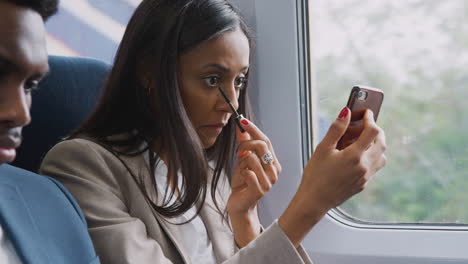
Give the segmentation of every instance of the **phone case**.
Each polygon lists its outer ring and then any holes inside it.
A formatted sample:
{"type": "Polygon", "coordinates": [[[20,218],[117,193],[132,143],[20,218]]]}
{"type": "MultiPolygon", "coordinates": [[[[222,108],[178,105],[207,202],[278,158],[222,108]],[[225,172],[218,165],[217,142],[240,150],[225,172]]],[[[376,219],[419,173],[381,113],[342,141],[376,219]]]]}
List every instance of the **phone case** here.
{"type": "Polygon", "coordinates": [[[347,107],[352,111],[352,115],[351,120],[353,121],[357,120],[362,119],[365,109],[369,109],[373,111],[374,115],[374,120],[377,121],[377,120],[384,97],[384,94],[382,90],[375,88],[363,86],[354,86],[351,91],[350,96],[348,100],[347,107]]]}

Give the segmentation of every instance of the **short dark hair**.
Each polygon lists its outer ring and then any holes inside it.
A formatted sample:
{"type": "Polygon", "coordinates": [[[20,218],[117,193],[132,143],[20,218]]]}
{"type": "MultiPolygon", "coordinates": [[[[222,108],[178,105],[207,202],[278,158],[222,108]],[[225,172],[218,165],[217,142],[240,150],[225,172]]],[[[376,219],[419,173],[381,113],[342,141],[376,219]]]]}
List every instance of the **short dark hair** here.
{"type": "Polygon", "coordinates": [[[58,4],[59,0],[5,0],[8,2],[12,3],[12,4],[20,6],[34,10],[36,12],[43,18],[44,22],[48,20],[48,18],[55,14],[58,10],[58,4]]]}

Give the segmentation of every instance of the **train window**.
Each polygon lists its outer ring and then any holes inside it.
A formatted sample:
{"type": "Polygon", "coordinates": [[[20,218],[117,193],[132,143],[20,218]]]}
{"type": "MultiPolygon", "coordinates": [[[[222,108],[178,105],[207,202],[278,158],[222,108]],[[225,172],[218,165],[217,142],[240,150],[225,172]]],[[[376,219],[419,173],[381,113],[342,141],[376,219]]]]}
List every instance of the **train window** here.
{"type": "Polygon", "coordinates": [[[47,42],[49,54],[53,55],[76,56],[82,56],[96,58],[111,63],[116,52],[119,43],[123,35],[126,26],[131,15],[141,0],[101,0],[97,1],[79,0],[66,0],[60,2],[60,9],[57,15],[51,18],[46,25],[48,32],[47,42]]]}
{"type": "Polygon", "coordinates": [[[468,187],[468,111],[468,90],[466,86],[468,79],[468,7],[465,0],[443,1],[430,1],[422,0],[400,1],[384,0],[380,1],[344,0],[309,0],[311,51],[312,86],[317,96],[314,102],[317,106],[314,115],[318,128],[319,137],[323,137],[329,125],[346,101],[353,84],[362,84],[380,88],[386,93],[378,123],[386,132],[388,161],[386,167],[377,174],[366,190],[342,205],[339,209],[343,214],[356,220],[375,223],[468,224],[468,212],[464,205],[468,203],[468,196],[465,191],[468,187]]]}

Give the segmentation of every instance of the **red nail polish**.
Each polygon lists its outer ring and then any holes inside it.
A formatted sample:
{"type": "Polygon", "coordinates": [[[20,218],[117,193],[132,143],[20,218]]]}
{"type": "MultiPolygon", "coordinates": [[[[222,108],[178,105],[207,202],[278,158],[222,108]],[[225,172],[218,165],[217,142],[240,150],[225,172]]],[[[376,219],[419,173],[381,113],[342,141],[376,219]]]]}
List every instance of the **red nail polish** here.
{"type": "Polygon", "coordinates": [[[344,107],[341,111],[338,117],[338,119],[345,119],[348,115],[350,111],[348,107],[344,107]]]}
{"type": "Polygon", "coordinates": [[[239,152],[238,155],[239,159],[242,159],[249,155],[250,155],[251,152],[249,151],[241,151],[243,152],[239,152]]]}
{"type": "Polygon", "coordinates": [[[249,121],[245,119],[241,120],[241,123],[244,125],[248,125],[249,123],[249,121]]]}

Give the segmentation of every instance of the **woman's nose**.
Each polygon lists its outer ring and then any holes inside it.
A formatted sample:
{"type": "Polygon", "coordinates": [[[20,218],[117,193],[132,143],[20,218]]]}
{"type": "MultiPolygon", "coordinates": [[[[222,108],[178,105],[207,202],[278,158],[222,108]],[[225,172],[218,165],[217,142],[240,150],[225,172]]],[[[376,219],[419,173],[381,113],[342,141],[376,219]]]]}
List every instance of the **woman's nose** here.
{"type": "MultiPolygon", "coordinates": [[[[235,89],[234,85],[230,85],[227,87],[221,87],[221,88],[224,92],[227,98],[234,108],[237,110],[239,106],[238,100],[239,92],[237,89],[235,89]]],[[[223,110],[228,112],[232,112],[232,111],[228,103],[225,99],[220,92],[219,97],[221,101],[220,105],[222,109],[223,110]]]]}

